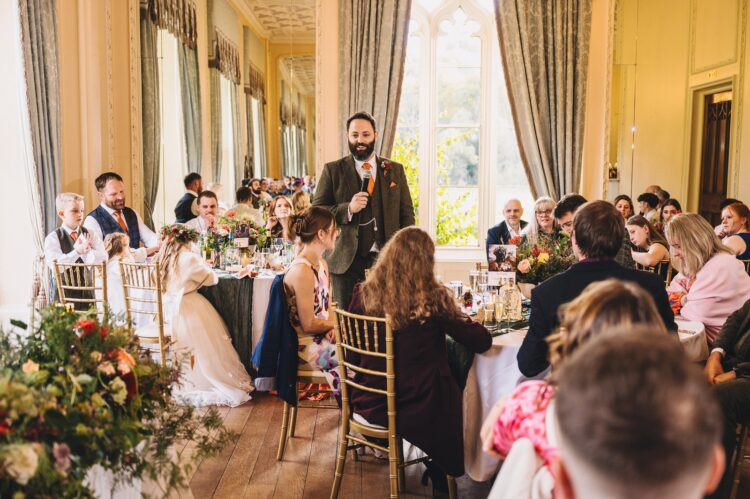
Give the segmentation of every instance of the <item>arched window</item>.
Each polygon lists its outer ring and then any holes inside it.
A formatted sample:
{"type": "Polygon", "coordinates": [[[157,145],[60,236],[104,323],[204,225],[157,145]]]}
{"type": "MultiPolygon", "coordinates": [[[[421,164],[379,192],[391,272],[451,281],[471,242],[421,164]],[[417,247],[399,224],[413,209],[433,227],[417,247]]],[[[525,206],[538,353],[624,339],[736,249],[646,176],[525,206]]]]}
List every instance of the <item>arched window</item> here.
{"type": "Polygon", "coordinates": [[[487,229],[502,220],[502,208],[506,199],[518,197],[531,215],[532,200],[528,182],[520,161],[500,60],[492,2],[488,0],[413,0],[397,132],[392,157],[405,165],[418,215],[418,225],[433,234],[443,259],[483,259],[483,247],[487,229]]]}

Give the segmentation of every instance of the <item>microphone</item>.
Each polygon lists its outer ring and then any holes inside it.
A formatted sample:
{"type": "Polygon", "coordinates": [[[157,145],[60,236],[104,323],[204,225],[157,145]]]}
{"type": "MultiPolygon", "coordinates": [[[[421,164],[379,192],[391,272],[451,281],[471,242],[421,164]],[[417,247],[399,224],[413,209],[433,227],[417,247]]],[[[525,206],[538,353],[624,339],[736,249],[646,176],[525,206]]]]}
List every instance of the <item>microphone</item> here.
{"type": "Polygon", "coordinates": [[[368,192],[368,185],[372,175],[370,171],[365,171],[363,175],[362,180],[361,192],[368,192]]]}

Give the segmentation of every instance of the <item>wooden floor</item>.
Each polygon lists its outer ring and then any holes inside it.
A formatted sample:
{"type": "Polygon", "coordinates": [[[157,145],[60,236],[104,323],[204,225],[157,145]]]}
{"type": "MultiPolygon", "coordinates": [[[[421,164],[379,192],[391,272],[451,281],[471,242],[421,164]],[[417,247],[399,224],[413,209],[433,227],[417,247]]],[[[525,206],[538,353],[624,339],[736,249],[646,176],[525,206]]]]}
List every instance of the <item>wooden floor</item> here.
{"type": "MultiPolygon", "coordinates": [[[[228,446],[219,456],[200,462],[189,484],[196,499],[210,498],[329,498],[334,474],[338,418],[338,410],[301,408],[298,412],[296,436],[288,441],[283,462],[276,461],[283,405],[277,397],[264,394],[254,394],[252,400],[239,408],[219,408],[227,427],[238,434],[237,442],[228,446]]],[[[368,455],[356,462],[348,455],[339,498],[388,498],[388,463],[368,455]]],[[[423,465],[407,467],[405,498],[432,497],[431,484],[424,488],[420,482],[423,465]]],[[[459,497],[463,499],[486,498],[492,482],[478,483],[465,476],[457,480],[459,497]]]]}

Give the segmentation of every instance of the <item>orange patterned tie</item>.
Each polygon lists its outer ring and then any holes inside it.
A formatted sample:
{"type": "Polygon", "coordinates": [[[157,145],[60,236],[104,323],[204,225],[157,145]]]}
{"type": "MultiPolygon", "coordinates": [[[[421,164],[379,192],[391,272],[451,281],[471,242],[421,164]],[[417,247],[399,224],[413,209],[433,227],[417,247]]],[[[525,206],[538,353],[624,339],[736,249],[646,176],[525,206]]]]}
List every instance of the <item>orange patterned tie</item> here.
{"type": "Polygon", "coordinates": [[[122,215],[122,214],[121,210],[117,210],[113,213],[115,213],[115,217],[117,220],[124,233],[128,234],[128,228],[126,223],[122,215]]]}
{"type": "Polygon", "coordinates": [[[70,234],[71,239],[75,242],[77,240],[78,236],[78,231],[73,230],[70,234]]]}
{"type": "Polygon", "coordinates": [[[367,187],[367,191],[369,196],[371,196],[374,190],[375,182],[374,174],[373,176],[371,170],[371,165],[367,162],[365,162],[362,166],[364,170],[371,173],[367,187]]]}

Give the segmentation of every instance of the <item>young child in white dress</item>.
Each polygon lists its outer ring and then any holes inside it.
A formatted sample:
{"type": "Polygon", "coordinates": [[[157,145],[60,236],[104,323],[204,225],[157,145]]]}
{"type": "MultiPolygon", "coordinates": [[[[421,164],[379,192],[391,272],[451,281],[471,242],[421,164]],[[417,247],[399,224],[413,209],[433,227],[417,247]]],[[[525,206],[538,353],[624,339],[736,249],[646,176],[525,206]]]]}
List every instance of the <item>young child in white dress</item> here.
{"type": "Polygon", "coordinates": [[[195,406],[218,405],[238,406],[251,399],[249,393],[254,389],[252,381],[233,346],[226,326],[221,317],[208,301],[198,293],[199,287],[217,285],[218,278],[211,268],[191,249],[191,245],[198,240],[198,233],[180,224],[176,224],[162,230],[162,247],[156,259],[164,290],[168,293],[183,293],[179,308],[172,322],[173,347],[179,357],[184,359],[180,386],[175,387],[173,393],[179,402],[195,406]]]}

